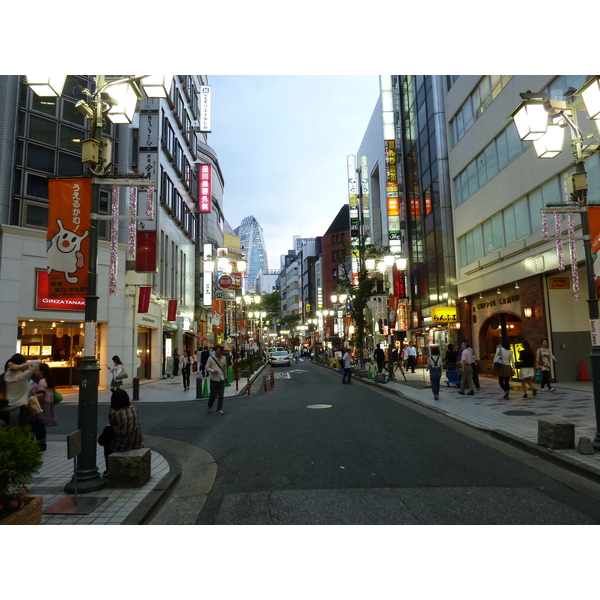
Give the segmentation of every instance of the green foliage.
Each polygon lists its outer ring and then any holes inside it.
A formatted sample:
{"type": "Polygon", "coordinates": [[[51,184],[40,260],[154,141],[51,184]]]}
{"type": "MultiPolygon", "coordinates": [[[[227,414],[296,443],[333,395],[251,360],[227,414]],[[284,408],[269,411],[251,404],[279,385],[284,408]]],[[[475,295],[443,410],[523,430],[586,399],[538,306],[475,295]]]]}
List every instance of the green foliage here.
{"type": "Polygon", "coordinates": [[[267,311],[267,319],[275,320],[279,318],[281,313],[281,294],[277,291],[270,293],[263,293],[261,297],[261,310],[267,311]]]}
{"type": "Polygon", "coordinates": [[[30,491],[27,486],[32,476],[40,470],[43,462],[39,446],[30,428],[14,427],[2,427],[0,431],[0,519],[20,508],[29,501],[30,491]]]}

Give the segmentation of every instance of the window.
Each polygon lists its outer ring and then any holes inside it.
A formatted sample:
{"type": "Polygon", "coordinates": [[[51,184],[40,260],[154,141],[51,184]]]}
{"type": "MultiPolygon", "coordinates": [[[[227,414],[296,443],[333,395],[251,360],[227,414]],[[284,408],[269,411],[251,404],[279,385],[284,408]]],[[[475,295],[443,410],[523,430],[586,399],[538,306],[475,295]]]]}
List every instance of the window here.
{"type": "Polygon", "coordinates": [[[55,147],[56,141],[56,134],[57,126],[56,122],[41,118],[34,115],[30,115],[29,122],[29,138],[55,147]]]}
{"type": "Polygon", "coordinates": [[[514,207],[512,205],[503,210],[503,215],[505,235],[505,240],[507,245],[508,245],[516,241],[516,228],[514,211],[514,207]]]}
{"type": "Polygon", "coordinates": [[[25,221],[26,225],[36,227],[47,228],[48,224],[48,208],[47,206],[35,204],[27,202],[25,205],[25,221]]]}
{"type": "Polygon", "coordinates": [[[39,176],[31,173],[26,174],[27,180],[26,195],[37,198],[48,199],[48,181],[46,177],[39,176]]]}
{"type": "Polygon", "coordinates": [[[42,147],[32,143],[27,143],[27,158],[26,167],[39,171],[45,172],[50,174],[54,174],[55,151],[49,148],[42,147]]]}
{"type": "Polygon", "coordinates": [[[60,130],[60,148],[79,154],[81,154],[81,143],[86,137],[85,132],[65,125],[61,125],[60,130]]]}

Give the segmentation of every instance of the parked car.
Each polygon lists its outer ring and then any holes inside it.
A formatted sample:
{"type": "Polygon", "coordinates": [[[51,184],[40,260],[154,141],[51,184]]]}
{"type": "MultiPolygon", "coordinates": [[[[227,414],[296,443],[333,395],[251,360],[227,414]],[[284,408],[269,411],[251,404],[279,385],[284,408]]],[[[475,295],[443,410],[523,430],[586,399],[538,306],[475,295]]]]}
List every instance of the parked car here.
{"type": "Polygon", "coordinates": [[[270,364],[273,366],[282,365],[291,366],[291,359],[289,353],[285,351],[276,351],[270,354],[270,364]]]}

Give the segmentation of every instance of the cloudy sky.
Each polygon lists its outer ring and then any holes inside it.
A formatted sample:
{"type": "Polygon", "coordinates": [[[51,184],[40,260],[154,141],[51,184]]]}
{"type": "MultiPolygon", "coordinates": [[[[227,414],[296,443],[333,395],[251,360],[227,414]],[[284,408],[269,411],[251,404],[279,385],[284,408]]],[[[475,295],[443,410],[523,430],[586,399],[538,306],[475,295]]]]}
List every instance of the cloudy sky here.
{"type": "Polygon", "coordinates": [[[253,215],[262,226],[270,269],[277,269],[280,263],[280,256],[292,248],[293,235],[311,237],[322,236],[347,199],[346,157],[357,152],[379,96],[379,76],[299,76],[243,76],[209,76],[213,98],[212,132],[207,141],[217,153],[225,181],[224,208],[227,221],[234,230],[245,216],[253,215]]]}

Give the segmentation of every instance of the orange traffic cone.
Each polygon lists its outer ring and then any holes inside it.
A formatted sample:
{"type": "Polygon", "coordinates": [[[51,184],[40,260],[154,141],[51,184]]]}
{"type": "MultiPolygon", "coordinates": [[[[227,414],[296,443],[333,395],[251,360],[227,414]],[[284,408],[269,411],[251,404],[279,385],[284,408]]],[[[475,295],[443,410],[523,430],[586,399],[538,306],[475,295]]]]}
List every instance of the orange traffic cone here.
{"type": "Polygon", "coordinates": [[[580,363],[579,376],[578,380],[581,381],[590,381],[587,376],[585,365],[583,360],[581,360],[580,363]]]}

